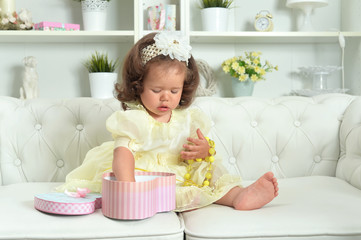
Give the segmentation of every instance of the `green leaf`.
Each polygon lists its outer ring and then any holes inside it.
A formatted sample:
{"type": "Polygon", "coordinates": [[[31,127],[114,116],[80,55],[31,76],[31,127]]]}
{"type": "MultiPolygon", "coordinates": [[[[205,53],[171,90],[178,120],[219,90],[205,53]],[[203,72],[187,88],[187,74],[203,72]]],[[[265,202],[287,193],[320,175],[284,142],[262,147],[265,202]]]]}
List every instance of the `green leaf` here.
{"type": "Polygon", "coordinates": [[[114,72],[118,66],[119,62],[119,58],[118,58],[114,61],[112,60],[110,61],[107,54],[102,53],[102,54],[96,51],[95,54],[92,54],[89,59],[84,62],[83,65],[85,66],[89,73],[96,72],[114,72]]]}

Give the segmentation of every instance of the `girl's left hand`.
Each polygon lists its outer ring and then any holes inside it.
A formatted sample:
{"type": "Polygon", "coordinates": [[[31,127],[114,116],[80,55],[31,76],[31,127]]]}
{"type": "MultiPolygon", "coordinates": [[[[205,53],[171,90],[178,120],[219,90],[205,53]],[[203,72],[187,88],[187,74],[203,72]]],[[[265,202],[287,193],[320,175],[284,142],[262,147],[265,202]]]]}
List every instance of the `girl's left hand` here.
{"type": "Polygon", "coordinates": [[[208,156],[209,156],[209,147],[210,149],[208,142],[205,138],[200,129],[197,129],[198,140],[197,138],[187,138],[187,140],[192,144],[184,144],[183,146],[185,150],[181,152],[181,155],[182,159],[188,160],[200,158],[204,158],[208,156]]]}

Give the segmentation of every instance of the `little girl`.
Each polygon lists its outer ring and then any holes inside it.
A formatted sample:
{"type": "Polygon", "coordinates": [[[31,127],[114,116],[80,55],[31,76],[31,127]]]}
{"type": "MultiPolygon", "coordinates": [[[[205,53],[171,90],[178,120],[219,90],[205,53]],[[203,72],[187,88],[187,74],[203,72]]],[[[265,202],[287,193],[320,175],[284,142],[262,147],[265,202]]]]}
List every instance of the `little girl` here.
{"type": "Polygon", "coordinates": [[[65,184],[59,187],[59,191],[74,190],[78,187],[86,187],[95,192],[100,192],[103,172],[113,171],[118,181],[135,181],[134,170],[176,173],[177,182],[176,193],[176,211],[184,211],[203,207],[213,203],[234,207],[239,210],[248,210],[260,208],[272,200],[278,193],[278,183],[271,172],[266,173],[254,183],[246,188],[241,187],[241,177],[229,175],[221,166],[221,159],[215,157],[214,142],[205,136],[210,131],[210,121],[204,113],[195,108],[189,108],[199,83],[199,76],[196,63],[190,52],[191,48],[184,39],[174,32],[162,32],[147,34],[135,44],[126,57],[122,74],[123,79],[122,84],[116,86],[117,97],[122,103],[123,111],[117,111],[106,120],[106,127],[112,134],[114,141],[107,142],[89,151],[82,165],[68,174],[65,184]]]}

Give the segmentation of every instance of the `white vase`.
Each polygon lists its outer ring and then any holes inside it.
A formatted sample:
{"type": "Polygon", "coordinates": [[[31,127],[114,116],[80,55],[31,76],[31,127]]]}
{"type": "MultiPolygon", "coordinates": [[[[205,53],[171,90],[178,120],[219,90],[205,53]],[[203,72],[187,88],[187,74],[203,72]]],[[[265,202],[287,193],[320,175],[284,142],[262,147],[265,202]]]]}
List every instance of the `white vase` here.
{"type": "Polygon", "coordinates": [[[242,82],[237,79],[239,78],[233,78],[232,81],[232,89],[234,96],[234,97],[251,96],[252,96],[255,82],[252,81],[248,78],[246,81],[242,82]]]}
{"type": "Polygon", "coordinates": [[[102,31],[106,30],[106,25],[107,9],[109,5],[109,2],[104,0],[82,0],[82,11],[84,30],[89,31],[102,31]]]}
{"type": "Polygon", "coordinates": [[[213,7],[211,8],[206,8],[201,10],[202,22],[203,30],[206,31],[213,31],[218,32],[227,31],[228,27],[228,21],[229,9],[227,8],[213,7]]]}
{"type": "Polygon", "coordinates": [[[101,98],[101,99],[114,97],[113,90],[114,92],[115,87],[114,87],[117,81],[117,73],[103,72],[99,72],[95,73],[89,73],[90,88],[91,92],[91,96],[94,98],[101,98]]]}
{"type": "Polygon", "coordinates": [[[14,13],[12,12],[16,11],[15,4],[15,0],[0,0],[0,8],[2,12],[7,13],[14,13]]]}

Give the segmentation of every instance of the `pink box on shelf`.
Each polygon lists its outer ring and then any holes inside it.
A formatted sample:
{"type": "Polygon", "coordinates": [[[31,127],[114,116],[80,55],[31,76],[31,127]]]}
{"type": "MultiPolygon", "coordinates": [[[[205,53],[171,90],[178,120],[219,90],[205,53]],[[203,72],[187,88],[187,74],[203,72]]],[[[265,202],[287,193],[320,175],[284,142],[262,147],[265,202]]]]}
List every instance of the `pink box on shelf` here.
{"type": "Polygon", "coordinates": [[[103,175],[102,186],[102,211],[104,216],[111,218],[127,220],[148,218],[159,212],[173,211],[176,206],[175,192],[176,184],[176,177],[174,173],[154,172],[136,172],[136,182],[126,182],[116,181],[115,177],[113,173],[106,173],[103,175]]]}
{"type": "Polygon", "coordinates": [[[79,24],[75,24],[55,22],[48,22],[44,21],[33,25],[35,30],[52,31],[78,31],[80,30],[80,26],[79,24]]]}

